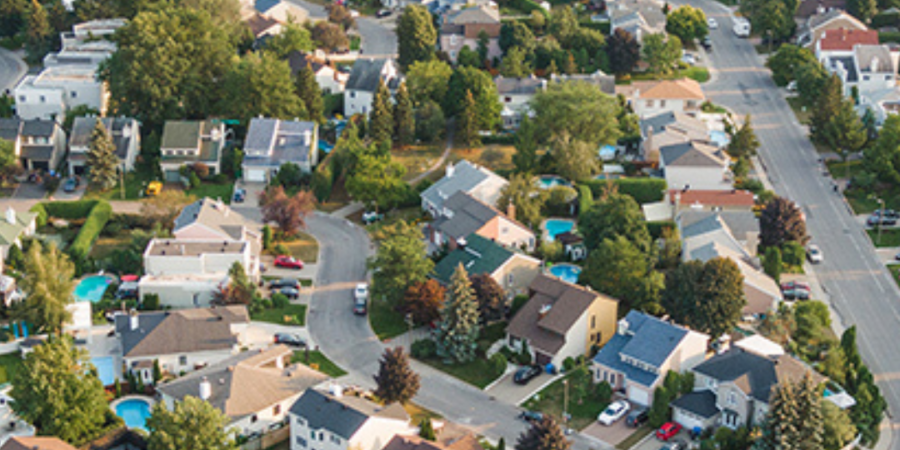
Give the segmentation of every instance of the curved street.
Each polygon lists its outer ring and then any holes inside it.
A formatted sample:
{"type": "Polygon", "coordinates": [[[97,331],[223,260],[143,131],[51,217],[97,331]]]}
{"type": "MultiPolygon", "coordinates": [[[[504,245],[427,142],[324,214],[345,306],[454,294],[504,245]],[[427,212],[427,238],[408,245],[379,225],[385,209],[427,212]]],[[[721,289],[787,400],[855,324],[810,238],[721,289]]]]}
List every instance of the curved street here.
{"type": "MultiPolygon", "coordinates": [[[[397,54],[397,39],[394,30],[385,24],[389,20],[381,20],[369,17],[361,16],[356,19],[357,24],[357,28],[361,37],[361,56],[371,56],[386,57],[397,54]]],[[[309,13],[309,19],[320,19],[327,18],[327,13],[324,6],[303,0],[288,0],[291,2],[306,9],[309,13]]]]}

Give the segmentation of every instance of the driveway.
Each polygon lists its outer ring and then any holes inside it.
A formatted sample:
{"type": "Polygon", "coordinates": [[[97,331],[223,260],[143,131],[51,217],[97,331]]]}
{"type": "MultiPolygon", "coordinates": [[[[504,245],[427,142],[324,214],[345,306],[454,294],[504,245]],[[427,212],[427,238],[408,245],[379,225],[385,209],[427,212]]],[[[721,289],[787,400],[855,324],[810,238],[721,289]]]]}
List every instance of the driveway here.
{"type": "Polygon", "coordinates": [[[41,184],[26,182],[21,182],[11,197],[17,200],[39,200],[44,198],[46,191],[41,184]]]}
{"type": "MultiPolygon", "coordinates": [[[[660,450],[666,443],[655,437],[654,433],[651,433],[643,440],[631,448],[631,450],[660,450]]],[[[687,431],[683,430],[669,440],[677,439],[689,444],[693,443],[687,431]]]]}
{"type": "Polygon", "coordinates": [[[544,373],[533,379],[526,385],[517,384],[513,381],[515,369],[502,377],[485,391],[499,401],[518,406],[525,401],[560,377],[544,373]]]}
{"type": "Polygon", "coordinates": [[[318,264],[314,263],[310,264],[304,264],[303,269],[293,269],[274,266],[274,256],[270,255],[261,255],[260,260],[265,265],[266,269],[262,276],[270,277],[283,278],[304,279],[315,280],[318,270],[318,264]]]}
{"type": "MultiPolygon", "coordinates": [[[[625,424],[625,419],[622,418],[608,427],[596,421],[595,421],[581,431],[584,434],[591,436],[608,444],[614,446],[618,444],[638,430],[630,427],[625,424]]],[[[658,444],[653,450],[660,450],[658,444]]]]}

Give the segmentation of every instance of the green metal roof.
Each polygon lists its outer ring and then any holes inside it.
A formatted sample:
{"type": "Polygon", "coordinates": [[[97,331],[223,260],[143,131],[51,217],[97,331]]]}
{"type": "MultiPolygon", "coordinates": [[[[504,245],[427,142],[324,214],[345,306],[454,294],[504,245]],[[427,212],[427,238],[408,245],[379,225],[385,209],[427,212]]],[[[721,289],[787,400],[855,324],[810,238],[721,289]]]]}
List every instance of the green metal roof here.
{"type": "Polygon", "coordinates": [[[492,241],[475,234],[466,237],[467,244],[464,248],[460,248],[450,253],[435,265],[433,277],[443,283],[447,285],[460,262],[469,274],[491,274],[495,271],[513,256],[513,252],[492,241]]]}

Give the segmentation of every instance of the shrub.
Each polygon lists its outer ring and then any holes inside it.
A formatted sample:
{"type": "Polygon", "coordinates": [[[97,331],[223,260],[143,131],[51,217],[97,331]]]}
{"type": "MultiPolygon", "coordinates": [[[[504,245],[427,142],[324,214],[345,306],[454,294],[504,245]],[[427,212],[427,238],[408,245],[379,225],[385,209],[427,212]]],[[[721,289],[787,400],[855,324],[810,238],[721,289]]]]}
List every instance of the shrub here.
{"type": "MultiPolygon", "coordinates": [[[[640,204],[655,202],[662,200],[667,187],[665,180],[660,178],[638,177],[633,178],[621,178],[613,181],[617,186],[620,193],[630,195],[640,204]]],[[[587,180],[582,183],[589,186],[594,197],[600,196],[607,183],[607,180],[587,180]]]]}
{"type": "Polygon", "coordinates": [[[523,342],[521,350],[516,356],[516,360],[518,364],[523,365],[532,365],[532,356],[529,349],[527,342],[523,342]]]}
{"type": "Polygon", "coordinates": [[[529,296],[522,294],[520,294],[515,296],[512,302],[509,312],[509,316],[511,317],[515,315],[515,313],[525,305],[529,299],[529,296]]]}
{"type": "Polygon", "coordinates": [[[274,293],[271,298],[271,302],[274,308],[283,308],[287,307],[290,303],[288,297],[283,294],[279,293],[274,293]]]}
{"type": "Polygon", "coordinates": [[[490,357],[490,365],[492,369],[493,373],[499,375],[505,372],[508,362],[506,357],[502,353],[498,352],[490,357]]]}
{"type": "Polygon", "coordinates": [[[30,208],[29,211],[37,214],[36,219],[35,218],[37,227],[42,227],[46,225],[49,217],[48,211],[43,203],[37,203],[30,208]]]}
{"type": "Polygon", "coordinates": [[[420,339],[412,343],[411,348],[411,356],[418,359],[426,359],[434,357],[436,354],[436,343],[430,339],[420,339]]]}
{"type": "Polygon", "coordinates": [[[562,260],[564,254],[564,250],[561,242],[557,241],[548,242],[544,241],[540,245],[540,251],[541,255],[544,260],[553,262],[562,260]]]}
{"type": "Polygon", "coordinates": [[[573,188],[566,186],[558,186],[550,189],[548,198],[544,206],[548,216],[567,216],[572,214],[572,205],[578,196],[577,192],[573,188]]]}
{"type": "Polygon", "coordinates": [[[277,255],[291,255],[291,253],[289,249],[283,244],[280,243],[275,245],[274,249],[274,253],[277,255]]]}
{"type": "Polygon", "coordinates": [[[677,228],[674,221],[655,221],[653,222],[647,222],[647,227],[650,234],[653,239],[658,239],[662,237],[662,233],[664,229],[668,228],[673,230],[677,228]]]}
{"type": "Polygon", "coordinates": [[[567,357],[563,362],[563,368],[565,372],[570,372],[575,366],[575,361],[572,357],[567,357]]]}
{"type": "Polygon", "coordinates": [[[323,164],[314,173],[312,177],[311,186],[313,192],[319,202],[324,202],[328,200],[331,194],[333,179],[332,171],[329,165],[323,164]]]}
{"type": "Polygon", "coordinates": [[[784,263],[790,266],[799,266],[803,264],[805,256],[805,249],[803,245],[795,241],[788,241],[782,247],[782,259],[784,263]]]}
{"type": "Polygon", "coordinates": [[[493,135],[485,136],[481,137],[482,143],[486,145],[491,144],[510,145],[514,145],[515,141],[515,134],[491,134],[493,135]]]}
{"type": "Polygon", "coordinates": [[[542,14],[546,17],[548,15],[546,11],[541,7],[539,3],[533,0],[511,0],[506,4],[510,7],[520,11],[525,14],[529,14],[533,11],[537,11],[542,14]]]}
{"type": "Polygon", "coordinates": [[[229,182],[229,177],[225,174],[223,173],[219,173],[209,178],[210,181],[217,184],[225,184],[229,182]]]}
{"type": "Polygon", "coordinates": [[[761,193],[765,188],[761,181],[757,179],[742,179],[735,183],[734,187],[737,189],[741,189],[749,191],[755,194],[761,193]]]}
{"type": "Polygon", "coordinates": [[[191,188],[194,189],[200,186],[201,182],[201,180],[199,176],[198,176],[196,172],[191,172],[188,178],[189,179],[189,183],[191,188]]]}
{"type": "Polygon", "coordinates": [[[141,310],[149,311],[160,310],[160,296],[157,294],[145,294],[143,297],[142,306],[141,310]]]}
{"type": "Polygon", "coordinates": [[[607,381],[603,381],[595,385],[596,395],[599,400],[603,403],[606,403],[610,401],[613,393],[612,387],[607,381]]]}
{"type": "Polygon", "coordinates": [[[96,201],[79,232],[73,241],[68,251],[72,258],[78,260],[83,260],[87,255],[96,239],[104,228],[112,215],[112,208],[108,202],[104,201],[96,201]]]}
{"type": "Polygon", "coordinates": [[[582,184],[578,186],[579,198],[579,213],[588,210],[594,203],[593,194],[589,186],[582,184]]]}
{"type": "Polygon", "coordinates": [[[193,164],[191,168],[196,175],[202,179],[209,178],[210,170],[209,166],[201,162],[198,162],[193,164]]]}
{"type": "Polygon", "coordinates": [[[272,228],[268,225],[264,225],[262,232],[262,244],[264,250],[269,250],[271,246],[272,242],[272,228]]]}
{"type": "Polygon", "coordinates": [[[56,191],[61,183],[60,177],[50,176],[45,176],[43,180],[43,185],[46,191],[51,194],[56,191]]]}

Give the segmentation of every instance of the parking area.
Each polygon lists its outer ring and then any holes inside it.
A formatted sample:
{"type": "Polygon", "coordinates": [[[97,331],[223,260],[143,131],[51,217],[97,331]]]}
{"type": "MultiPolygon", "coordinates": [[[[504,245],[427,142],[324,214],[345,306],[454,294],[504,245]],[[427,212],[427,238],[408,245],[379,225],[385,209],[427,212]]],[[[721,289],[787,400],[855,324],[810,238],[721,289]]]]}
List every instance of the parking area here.
{"type": "Polygon", "coordinates": [[[500,401],[518,406],[538,392],[546,386],[552,383],[555,379],[562,375],[552,375],[544,373],[533,379],[525,385],[516,384],[513,380],[514,372],[510,372],[505,375],[485,392],[489,394],[500,401]]]}
{"type": "Polygon", "coordinates": [[[265,190],[266,184],[264,183],[249,183],[239,179],[235,184],[235,189],[240,188],[246,190],[244,201],[240,203],[234,203],[234,207],[251,208],[258,208],[258,204],[259,194],[265,190]]]}
{"type": "MultiPolygon", "coordinates": [[[[637,430],[637,429],[626,426],[624,418],[608,426],[602,424],[596,421],[581,431],[581,432],[604,442],[612,446],[616,446],[637,430]]],[[[659,450],[658,447],[652,450],[659,450]]]]}
{"type": "MultiPolygon", "coordinates": [[[[664,442],[657,439],[653,432],[643,440],[631,448],[631,450],[660,450],[665,444],[664,442]]],[[[682,430],[682,431],[668,441],[678,440],[682,441],[690,446],[693,444],[689,434],[687,431],[682,430]]]]}

